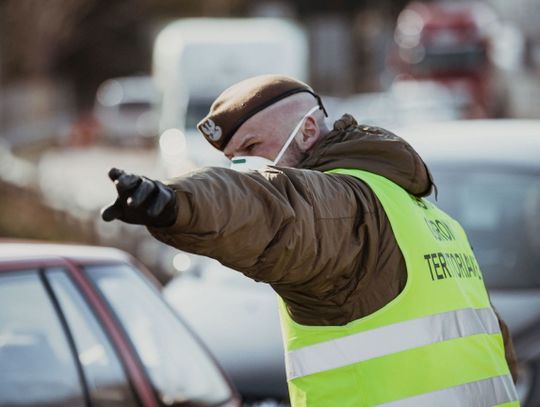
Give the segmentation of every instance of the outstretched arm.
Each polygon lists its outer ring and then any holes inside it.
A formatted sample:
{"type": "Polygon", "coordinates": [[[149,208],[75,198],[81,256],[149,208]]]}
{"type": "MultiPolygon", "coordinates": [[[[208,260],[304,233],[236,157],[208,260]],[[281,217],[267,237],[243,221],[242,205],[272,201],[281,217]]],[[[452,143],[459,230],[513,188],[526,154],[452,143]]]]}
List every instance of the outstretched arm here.
{"type": "Polygon", "coordinates": [[[314,171],[293,169],[269,169],[263,172],[240,173],[222,168],[208,168],[171,181],[169,185],[175,192],[177,203],[178,215],[174,224],[168,227],[149,227],[150,232],[158,239],[176,248],[214,258],[256,280],[281,284],[299,284],[314,278],[323,270],[340,269],[337,264],[342,256],[336,256],[336,252],[345,251],[351,255],[362,246],[357,242],[363,240],[355,230],[368,202],[359,202],[358,195],[353,193],[351,186],[342,176],[329,175],[314,171]]]}

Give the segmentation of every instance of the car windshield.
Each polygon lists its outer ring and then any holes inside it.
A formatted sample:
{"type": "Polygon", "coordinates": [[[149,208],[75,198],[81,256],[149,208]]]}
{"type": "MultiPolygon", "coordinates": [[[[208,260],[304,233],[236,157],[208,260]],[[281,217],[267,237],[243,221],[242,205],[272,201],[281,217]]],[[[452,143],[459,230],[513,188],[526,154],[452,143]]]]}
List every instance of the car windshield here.
{"type": "Polygon", "coordinates": [[[126,331],[163,403],[168,406],[185,405],[209,406],[219,404],[233,397],[230,388],[212,360],[190,332],[163,301],[156,290],[139,275],[132,267],[122,264],[114,265],[85,267],[87,274],[95,284],[108,302],[126,331]]]}
{"type": "Polygon", "coordinates": [[[459,221],[466,231],[485,278],[487,286],[493,288],[529,288],[540,287],[540,174],[528,173],[516,170],[497,169],[457,168],[433,167],[433,175],[439,191],[437,205],[459,221]]]}
{"type": "Polygon", "coordinates": [[[427,46],[424,50],[424,55],[421,61],[414,67],[416,71],[428,74],[434,71],[440,71],[477,72],[481,70],[484,65],[486,58],[486,54],[483,48],[477,45],[447,47],[427,46]]]}

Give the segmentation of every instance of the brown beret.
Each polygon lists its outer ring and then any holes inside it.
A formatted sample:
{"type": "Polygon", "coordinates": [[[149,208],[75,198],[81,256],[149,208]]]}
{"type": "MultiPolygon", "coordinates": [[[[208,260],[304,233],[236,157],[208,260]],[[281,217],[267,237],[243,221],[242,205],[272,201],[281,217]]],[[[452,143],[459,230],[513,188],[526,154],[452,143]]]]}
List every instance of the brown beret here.
{"type": "Polygon", "coordinates": [[[213,103],[207,116],[201,120],[197,126],[199,130],[210,143],[219,150],[223,151],[230,140],[243,123],[257,113],[282,99],[297,93],[306,92],[312,94],[317,100],[319,105],[326,115],[326,111],[319,96],[305,83],[283,75],[261,75],[244,80],[233,85],[220,94],[213,103]]]}

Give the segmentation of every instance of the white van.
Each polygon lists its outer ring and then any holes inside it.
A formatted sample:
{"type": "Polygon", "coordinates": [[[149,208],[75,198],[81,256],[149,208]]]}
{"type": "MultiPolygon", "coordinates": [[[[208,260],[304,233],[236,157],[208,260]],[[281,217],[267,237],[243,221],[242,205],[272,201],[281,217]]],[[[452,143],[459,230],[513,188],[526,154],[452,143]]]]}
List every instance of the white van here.
{"type": "Polygon", "coordinates": [[[268,18],[223,19],[219,18],[192,18],[178,20],[167,25],[158,35],[154,43],[153,74],[157,87],[161,93],[160,140],[161,151],[167,175],[172,176],[191,168],[210,165],[228,165],[222,154],[212,147],[197,133],[196,125],[207,113],[214,98],[232,84],[252,76],[271,73],[289,75],[306,81],[308,73],[308,45],[306,32],[295,23],[287,20],[268,18]]]}

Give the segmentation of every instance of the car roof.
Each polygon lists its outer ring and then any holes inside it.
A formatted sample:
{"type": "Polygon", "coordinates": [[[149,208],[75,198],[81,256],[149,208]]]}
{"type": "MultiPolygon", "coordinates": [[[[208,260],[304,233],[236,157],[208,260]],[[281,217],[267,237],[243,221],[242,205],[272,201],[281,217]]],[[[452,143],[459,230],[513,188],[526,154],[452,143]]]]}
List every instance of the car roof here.
{"type": "Polygon", "coordinates": [[[94,261],[105,262],[109,261],[114,262],[124,262],[129,260],[129,255],[123,251],[113,248],[71,244],[48,243],[4,240],[0,240],[0,262],[34,260],[45,259],[43,260],[60,259],[70,260],[74,262],[83,262],[94,261]]]}
{"type": "Polygon", "coordinates": [[[443,122],[438,122],[393,129],[397,135],[401,136],[413,146],[428,164],[442,162],[481,164],[489,163],[525,166],[534,169],[540,169],[540,120],[498,120],[478,120],[443,122]]]}

